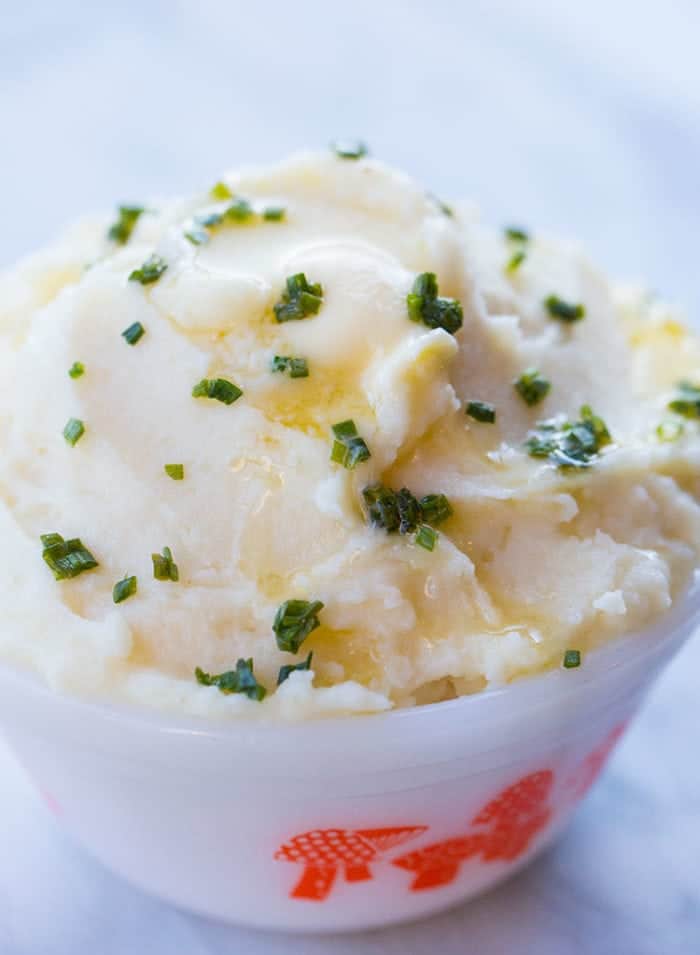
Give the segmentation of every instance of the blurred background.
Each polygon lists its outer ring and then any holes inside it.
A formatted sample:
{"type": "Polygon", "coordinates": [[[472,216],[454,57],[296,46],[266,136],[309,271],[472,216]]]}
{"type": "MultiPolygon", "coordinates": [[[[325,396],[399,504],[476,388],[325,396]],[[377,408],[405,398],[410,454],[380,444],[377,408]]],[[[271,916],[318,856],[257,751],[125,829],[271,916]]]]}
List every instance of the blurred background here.
{"type": "MultiPolygon", "coordinates": [[[[83,0],[0,0],[0,267],[38,246],[77,214],[202,187],[236,163],[274,159],[294,149],[345,136],[366,138],[374,154],[402,166],[444,198],[473,197],[493,222],[517,222],[581,237],[596,260],[620,276],[644,279],[663,296],[687,305],[692,320],[700,310],[697,257],[700,226],[700,3],[696,0],[483,0],[348,0],[150,2],[88,3],[83,0]]],[[[699,638],[673,664],[567,835],[556,848],[522,875],[475,904],[421,924],[346,940],[283,938],[216,926],[144,897],[98,867],[68,842],[0,748],[0,955],[116,955],[143,951],[153,955],[249,954],[453,955],[696,955],[700,950],[700,774],[697,764],[699,638]]]]}

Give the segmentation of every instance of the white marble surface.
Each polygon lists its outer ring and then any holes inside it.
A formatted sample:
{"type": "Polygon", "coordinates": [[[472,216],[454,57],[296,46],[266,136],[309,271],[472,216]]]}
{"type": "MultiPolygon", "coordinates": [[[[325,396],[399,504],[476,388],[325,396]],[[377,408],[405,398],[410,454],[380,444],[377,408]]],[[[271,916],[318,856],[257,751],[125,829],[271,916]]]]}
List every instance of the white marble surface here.
{"type": "MultiPolygon", "coordinates": [[[[700,147],[700,8],[695,0],[589,0],[584,5],[554,0],[334,2],[135,2],[87,5],[81,0],[0,2],[0,211],[0,265],[42,241],[79,210],[200,185],[239,160],[269,159],[291,148],[345,134],[362,134],[380,155],[404,165],[446,197],[462,193],[478,197],[488,216],[580,234],[598,259],[620,273],[647,276],[652,286],[696,309],[700,304],[697,277],[700,147]]],[[[343,939],[298,939],[236,930],[189,916],[133,891],[73,847],[34,796],[6,752],[0,748],[0,955],[227,955],[233,953],[360,955],[492,955],[693,955],[700,952],[700,764],[698,760],[700,637],[674,662],[565,838],[529,871],[475,903],[419,925],[343,939]]]]}

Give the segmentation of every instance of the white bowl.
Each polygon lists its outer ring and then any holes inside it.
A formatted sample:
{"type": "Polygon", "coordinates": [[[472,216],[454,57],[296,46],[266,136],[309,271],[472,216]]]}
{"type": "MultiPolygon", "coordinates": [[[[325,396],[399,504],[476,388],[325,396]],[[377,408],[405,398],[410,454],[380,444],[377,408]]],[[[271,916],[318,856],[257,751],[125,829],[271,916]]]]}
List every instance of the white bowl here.
{"type": "Polygon", "coordinates": [[[24,674],[0,667],[0,721],[10,746],[69,832],[103,863],[147,891],[212,917],[267,928],[307,931],[359,930],[427,915],[468,898],[511,875],[556,838],[595,777],[655,677],[692,630],[700,617],[698,585],[656,626],[590,653],[580,669],[554,671],[474,696],[385,714],[291,724],[198,721],[60,696],[24,674]]]}

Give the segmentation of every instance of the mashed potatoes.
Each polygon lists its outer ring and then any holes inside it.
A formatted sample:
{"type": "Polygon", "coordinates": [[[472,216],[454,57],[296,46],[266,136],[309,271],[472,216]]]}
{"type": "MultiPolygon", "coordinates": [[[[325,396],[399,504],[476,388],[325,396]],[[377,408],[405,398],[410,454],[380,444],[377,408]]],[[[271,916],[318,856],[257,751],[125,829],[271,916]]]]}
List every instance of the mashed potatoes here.
{"type": "Polygon", "coordinates": [[[52,687],[201,714],[302,716],[409,706],[471,693],[561,664],[566,650],[588,650],[651,622],[681,594],[699,560],[699,392],[677,393],[677,382],[700,373],[700,346],[665,306],[611,286],[573,244],[482,227],[469,211],[449,210],[405,176],[367,158],[345,158],[331,152],[237,172],[192,199],[160,202],[72,230],[57,245],[8,271],[0,280],[0,520],[3,609],[0,652],[5,660],[36,670],[52,687]]]}

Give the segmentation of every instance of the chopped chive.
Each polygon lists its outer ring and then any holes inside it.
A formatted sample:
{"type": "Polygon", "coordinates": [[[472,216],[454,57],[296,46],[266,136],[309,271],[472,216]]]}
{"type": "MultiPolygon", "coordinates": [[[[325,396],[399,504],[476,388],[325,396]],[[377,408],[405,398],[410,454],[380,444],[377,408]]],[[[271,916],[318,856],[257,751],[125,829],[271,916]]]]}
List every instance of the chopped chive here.
{"type": "Polygon", "coordinates": [[[121,335],[129,345],[133,346],[142,338],[145,333],[145,327],[139,322],[135,322],[121,333],[121,335]]]}
{"type": "Polygon", "coordinates": [[[566,650],[563,659],[563,667],[568,669],[571,668],[576,668],[580,666],[581,662],[581,654],[579,650],[566,650]]]}
{"type": "Polygon", "coordinates": [[[354,420],[346,420],[331,426],[335,438],[331,451],[331,460],[351,470],[371,457],[371,453],[364,439],[358,435],[354,420]]]}
{"type": "Polygon", "coordinates": [[[81,362],[75,361],[71,367],[68,372],[69,376],[73,379],[77,379],[81,377],[85,372],[85,367],[81,362]]]}
{"type": "Polygon", "coordinates": [[[290,378],[304,378],[309,376],[308,364],[305,358],[285,356],[274,356],[271,363],[271,370],[274,372],[289,372],[290,378]]]}
{"type": "Polygon", "coordinates": [[[525,444],[525,448],[531,456],[547,458],[561,469],[588,468],[597,458],[601,449],[612,442],[612,437],[603,419],[594,414],[589,405],[583,405],[580,410],[581,420],[572,422],[557,418],[541,422],[530,434],[525,444]]]}
{"type": "Polygon", "coordinates": [[[310,671],[313,657],[313,651],[310,651],[306,659],[298,663],[286,665],[280,667],[277,682],[278,686],[285,682],[291,674],[293,672],[310,671]]]}
{"type": "Polygon", "coordinates": [[[585,317],[585,305],[578,303],[570,303],[563,300],[555,295],[550,295],[544,301],[545,307],[550,316],[563,322],[568,323],[572,323],[580,320],[585,317]]]}
{"type": "Polygon", "coordinates": [[[145,211],[144,207],[136,206],[124,205],[118,207],[118,218],[109,229],[107,234],[109,239],[121,245],[127,243],[140,217],[145,211]]]}
{"type": "Polygon", "coordinates": [[[227,184],[222,181],[217,181],[210,191],[211,198],[218,200],[225,200],[233,198],[233,193],[227,184]]]}
{"type": "Polygon", "coordinates": [[[67,443],[73,447],[76,445],[76,444],[85,433],[85,428],[84,424],[80,419],[70,418],[63,430],[63,435],[67,443]]]}
{"type": "Polygon", "coordinates": [[[298,273],[286,278],[286,287],[281,296],[281,300],[274,305],[274,311],[277,321],[280,323],[292,320],[299,320],[318,313],[323,301],[323,289],[319,283],[309,284],[304,273],[298,273]]]}
{"type": "Polygon", "coordinates": [[[286,218],[286,208],[279,206],[269,206],[264,209],[262,214],[263,220],[275,222],[282,221],[286,218]]]}
{"type": "Polygon", "coordinates": [[[318,615],[325,605],[320,601],[309,601],[297,599],[292,599],[284,602],[278,609],[272,626],[278,648],[283,651],[297,653],[302,643],[321,624],[318,615]]]}
{"type": "Polygon", "coordinates": [[[210,234],[206,229],[195,226],[183,232],[185,237],[190,243],[196,246],[204,245],[210,240],[210,234]]]}
{"type": "Polygon", "coordinates": [[[700,387],[687,380],[683,380],[677,384],[677,393],[675,398],[669,402],[668,407],[669,410],[688,419],[695,419],[700,418],[700,387]]]}
{"type": "Polygon", "coordinates": [[[368,148],[365,143],[359,140],[343,140],[341,141],[336,141],[331,144],[331,148],[339,158],[350,160],[358,160],[368,155],[368,148]]]}
{"type": "Polygon", "coordinates": [[[180,481],[184,479],[184,464],[164,464],[164,472],[172,479],[176,481],[180,481]]]}
{"type": "Polygon", "coordinates": [[[422,273],[416,277],[411,292],[407,295],[406,300],[409,318],[416,322],[421,322],[430,328],[441,328],[454,335],[461,327],[463,323],[463,312],[461,304],[458,300],[439,296],[437,278],[435,273],[422,273]]]}
{"type": "Polygon", "coordinates": [[[434,550],[438,537],[438,532],[426,524],[421,524],[417,530],[414,540],[416,544],[431,552],[434,550]]]}
{"type": "Polygon", "coordinates": [[[235,199],[225,210],[223,214],[225,219],[238,223],[250,220],[254,215],[254,211],[252,206],[249,201],[243,198],[235,199]]]}
{"type": "Polygon", "coordinates": [[[203,397],[219,401],[227,405],[231,405],[242,396],[243,393],[241,389],[233,383],[225,379],[217,378],[212,380],[208,379],[203,379],[192,389],[192,396],[198,398],[203,397]]]}
{"type": "Polygon", "coordinates": [[[514,242],[528,243],[530,239],[529,233],[523,228],[515,226],[511,226],[504,229],[504,233],[507,240],[514,242]]]}
{"type": "Polygon", "coordinates": [[[253,659],[241,659],[237,661],[235,670],[227,671],[217,675],[208,674],[197,666],[195,673],[198,684],[205,686],[216,686],[224,695],[237,694],[245,694],[249,699],[261,702],[267,694],[266,688],[256,680],[253,670],[253,659]]]}
{"type": "Polygon", "coordinates": [[[126,600],[137,592],[137,576],[126,576],[114,585],[113,592],[113,602],[117,604],[126,600]]]}
{"type": "Polygon", "coordinates": [[[177,566],[173,559],[172,553],[169,547],[164,547],[162,554],[152,554],[153,570],[153,575],[156,580],[177,582],[179,579],[179,571],[177,566]]]}
{"type": "Polygon", "coordinates": [[[402,535],[415,532],[421,524],[437,525],[449,518],[453,512],[451,505],[444,494],[429,494],[418,500],[406,487],[397,492],[378,483],[364,488],[362,493],[367,510],[370,525],[384,530],[388,533],[398,532],[402,535]]]}
{"type": "Polygon", "coordinates": [[[506,263],[505,270],[507,273],[511,274],[517,271],[526,258],[526,252],[523,250],[517,250],[506,263]]]}
{"type": "Polygon", "coordinates": [[[487,402],[483,402],[478,400],[472,400],[467,403],[465,411],[467,415],[476,420],[483,423],[494,423],[496,419],[496,410],[494,405],[487,402]]]}
{"type": "Polygon", "coordinates": [[[60,534],[53,533],[40,536],[43,548],[42,557],[51,570],[56,580],[62,580],[76,577],[83,572],[97,567],[98,563],[92,554],[82,543],[80,539],[71,539],[66,541],[60,534]]]}
{"type": "Polygon", "coordinates": [[[515,389],[528,406],[534,406],[543,400],[549,392],[551,388],[551,383],[540,375],[539,371],[534,368],[529,368],[522,373],[513,383],[515,389]]]}
{"type": "Polygon", "coordinates": [[[445,203],[438,197],[434,194],[429,192],[427,195],[428,198],[433,201],[443,214],[449,217],[454,217],[454,211],[451,206],[445,203]]]}
{"type": "Polygon", "coordinates": [[[129,281],[136,281],[144,285],[150,284],[158,280],[168,267],[167,263],[159,255],[153,254],[145,261],[141,267],[132,271],[129,276],[129,281]]]}

